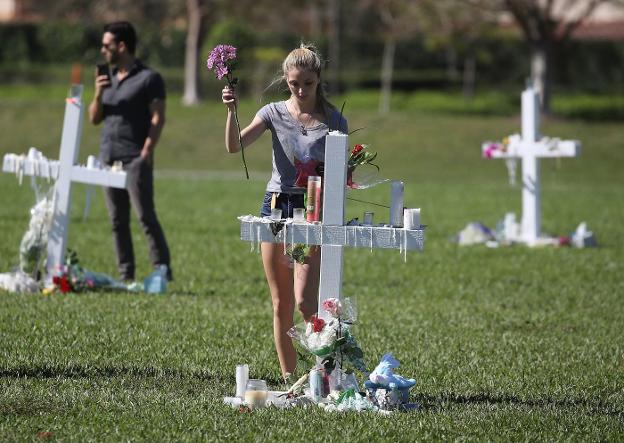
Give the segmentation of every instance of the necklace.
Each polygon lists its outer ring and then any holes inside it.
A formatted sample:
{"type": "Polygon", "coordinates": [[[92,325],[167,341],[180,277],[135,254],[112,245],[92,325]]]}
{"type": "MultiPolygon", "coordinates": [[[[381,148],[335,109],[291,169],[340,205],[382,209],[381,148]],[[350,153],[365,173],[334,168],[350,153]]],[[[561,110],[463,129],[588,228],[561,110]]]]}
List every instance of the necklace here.
{"type": "Polygon", "coordinates": [[[312,113],[308,113],[308,118],[304,121],[302,121],[301,117],[302,113],[300,110],[299,113],[295,115],[295,110],[291,103],[292,110],[294,111],[290,114],[293,115],[295,119],[299,125],[299,128],[302,135],[307,135],[307,129],[312,125],[310,125],[313,120],[313,116],[312,113]]]}

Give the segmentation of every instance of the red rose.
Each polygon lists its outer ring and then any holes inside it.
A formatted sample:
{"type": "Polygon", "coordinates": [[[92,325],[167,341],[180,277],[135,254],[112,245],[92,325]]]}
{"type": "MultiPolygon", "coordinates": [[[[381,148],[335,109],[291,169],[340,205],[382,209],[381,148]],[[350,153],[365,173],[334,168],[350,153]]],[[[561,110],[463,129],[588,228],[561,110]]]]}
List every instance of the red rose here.
{"type": "Polygon", "coordinates": [[[72,290],[71,285],[65,276],[63,276],[60,280],[60,285],[59,290],[60,288],[61,293],[66,293],[71,291],[72,290]]]}
{"type": "Polygon", "coordinates": [[[313,316],[311,322],[312,320],[313,328],[313,332],[317,333],[322,331],[325,325],[325,321],[323,319],[316,317],[318,316],[313,316]]]}
{"type": "Polygon", "coordinates": [[[351,155],[356,155],[365,148],[360,144],[356,144],[353,149],[351,153],[351,155]]]}

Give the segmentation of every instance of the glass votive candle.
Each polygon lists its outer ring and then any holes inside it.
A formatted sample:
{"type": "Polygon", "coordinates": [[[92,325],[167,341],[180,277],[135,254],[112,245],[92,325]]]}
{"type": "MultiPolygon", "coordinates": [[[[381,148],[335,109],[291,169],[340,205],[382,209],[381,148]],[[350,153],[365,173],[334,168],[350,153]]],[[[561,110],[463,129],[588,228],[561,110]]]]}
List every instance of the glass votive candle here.
{"type": "Polygon", "coordinates": [[[293,221],[297,222],[301,222],[305,221],[305,208],[294,208],[293,211],[293,221]]]}
{"type": "Polygon", "coordinates": [[[244,398],[245,402],[251,409],[264,407],[266,404],[268,393],[267,385],[265,380],[253,379],[249,379],[247,383],[244,398]]]}
{"type": "Polygon", "coordinates": [[[363,225],[368,226],[373,226],[374,212],[364,212],[364,214],[363,225]]]}
{"type": "Polygon", "coordinates": [[[282,217],[282,209],[278,208],[272,208],[270,218],[274,220],[280,220],[282,217]]]}

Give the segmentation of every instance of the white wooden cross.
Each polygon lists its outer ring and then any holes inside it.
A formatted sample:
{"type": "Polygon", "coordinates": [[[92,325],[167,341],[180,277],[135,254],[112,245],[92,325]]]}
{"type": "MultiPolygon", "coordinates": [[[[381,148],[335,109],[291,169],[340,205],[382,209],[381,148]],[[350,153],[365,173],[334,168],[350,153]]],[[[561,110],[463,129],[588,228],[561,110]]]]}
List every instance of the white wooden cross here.
{"type": "Polygon", "coordinates": [[[561,140],[557,138],[541,137],[540,132],[540,126],[539,99],[537,91],[530,86],[523,91],[521,98],[522,112],[522,136],[516,135],[509,136],[507,143],[486,142],[482,144],[482,153],[484,157],[504,159],[521,158],[522,176],[522,209],[521,230],[519,238],[510,240],[522,242],[532,246],[538,244],[541,236],[540,189],[539,164],[539,157],[577,157],[580,153],[580,142],[575,140],[561,140]]]}
{"type": "Polygon", "coordinates": [[[326,136],[323,194],[323,210],[322,223],[295,222],[287,221],[276,236],[271,229],[271,224],[275,225],[274,221],[251,216],[238,217],[241,221],[241,239],[252,242],[296,243],[321,246],[321,255],[318,315],[328,321],[330,315],[321,309],[323,301],[330,298],[341,298],[343,263],[343,250],[344,246],[367,248],[393,248],[403,250],[422,250],[424,246],[424,226],[417,229],[406,229],[387,226],[345,226],[345,210],[348,149],[348,136],[333,130],[326,136]]]}
{"type": "Polygon", "coordinates": [[[81,85],[73,85],[66,103],[63,127],[60,148],[59,161],[50,161],[29,157],[18,156],[14,154],[5,154],[3,161],[3,172],[17,172],[24,175],[47,177],[56,180],[54,188],[53,203],[53,215],[48,238],[45,283],[50,283],[54,272],[59,265],[63,264],[68,232],[70,211],[72,182],[119,188],[125,188],[127,179],[126,172],[103,169],[91,164],[86,166],[76,165],[79,152],[83,121],[84,107],[81,98],[83,89],[81,85]]]}

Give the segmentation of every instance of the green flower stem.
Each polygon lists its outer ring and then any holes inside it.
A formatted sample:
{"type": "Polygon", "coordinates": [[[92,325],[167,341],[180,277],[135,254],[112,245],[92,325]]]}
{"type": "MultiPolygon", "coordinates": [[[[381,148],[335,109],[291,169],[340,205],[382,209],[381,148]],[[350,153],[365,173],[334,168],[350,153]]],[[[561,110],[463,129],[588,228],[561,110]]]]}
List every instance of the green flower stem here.
{"type": "Polygon", "coordinates": [[[237,109],[237,105],[235,103],[234,110],[234,115],[237,128],[238,136],[239,143],[241,148],[241,153],[243,165],[245,170],[246,178],[249,180],[248,168],[247,167],[244,152],[244,147],[242,141],[240,125],[238,117],[237,109]]]}

